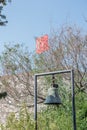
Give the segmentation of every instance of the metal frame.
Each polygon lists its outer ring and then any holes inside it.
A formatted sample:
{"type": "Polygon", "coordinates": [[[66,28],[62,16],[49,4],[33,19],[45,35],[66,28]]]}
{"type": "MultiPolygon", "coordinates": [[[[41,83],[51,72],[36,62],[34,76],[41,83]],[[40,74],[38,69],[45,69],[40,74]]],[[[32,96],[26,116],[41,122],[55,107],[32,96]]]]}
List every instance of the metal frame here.
{"type": "Polygon", "coordinates": [[[34,81],[35,79],[34,92],[34,112],[35,126],[35,130],[37,130],[37,77],[43,76],[56,74],[69,73],[71,74],[71,78],[72,90],[72,111],[73,125],[73,130],[76,130],[76,116],[75,103],[75,99],[74,86],[74,70],[63,70],[61,71],[48,72],[44,73],[35,74],[34,79],[35,77],[34,81]]]}

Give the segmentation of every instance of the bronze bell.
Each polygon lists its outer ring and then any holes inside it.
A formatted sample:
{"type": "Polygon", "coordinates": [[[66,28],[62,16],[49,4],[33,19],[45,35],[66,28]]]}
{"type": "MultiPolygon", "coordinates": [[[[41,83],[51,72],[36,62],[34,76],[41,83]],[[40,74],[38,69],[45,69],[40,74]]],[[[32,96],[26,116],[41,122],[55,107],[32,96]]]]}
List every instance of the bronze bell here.
{"type": "Polygon", "coordinates": [[[44,104],[53,105],[51,104],[56,105],[57,105],[61,104],[61,100],[58,94],[58,84],[53,84],[53,87],[49,88],[48,91],[48,96],[47,96],[45,101],[44,104]]]}

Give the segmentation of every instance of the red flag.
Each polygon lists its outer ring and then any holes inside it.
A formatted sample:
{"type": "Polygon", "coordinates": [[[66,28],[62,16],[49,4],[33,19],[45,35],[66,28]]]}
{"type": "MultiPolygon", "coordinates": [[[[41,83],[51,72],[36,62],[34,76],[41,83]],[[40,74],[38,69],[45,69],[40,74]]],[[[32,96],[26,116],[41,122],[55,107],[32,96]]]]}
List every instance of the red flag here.
{"type": "Polygon", "coordinates": [[[45,51],[49,50],[48,39],[48,35],[44,35],[44,36],[36,38],[36,53],[40,54],[44,52],[45,51]]]}

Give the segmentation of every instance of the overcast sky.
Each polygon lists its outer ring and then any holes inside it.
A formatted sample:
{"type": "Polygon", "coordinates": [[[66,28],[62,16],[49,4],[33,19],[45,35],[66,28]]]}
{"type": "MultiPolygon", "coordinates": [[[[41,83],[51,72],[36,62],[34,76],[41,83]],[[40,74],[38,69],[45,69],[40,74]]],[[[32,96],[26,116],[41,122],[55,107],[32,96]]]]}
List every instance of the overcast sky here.
{"type": "Polygon", "coordinates": [[[54,28],[54,29],[59,28],[64,24],[75,24],[84,29],[87,30],[87,24],[84,19],[85,18],[87,18],[87,0],[12,0],[12,1],[11,5],[9,2],[8,4],[4,9],[3,13],[6,14],[8,22],[7,26],[3,27],[0,27],[0,52],[2,52],[4,44],[5,43],[11,43],[9,44],[18,43],[22,43],[26,45],[29,49],[29,51],[31,51],[35,50],[35,39],[36,35],[38,37],[42,35],[47,34],[49,35],[51,29],[54,28]]]}

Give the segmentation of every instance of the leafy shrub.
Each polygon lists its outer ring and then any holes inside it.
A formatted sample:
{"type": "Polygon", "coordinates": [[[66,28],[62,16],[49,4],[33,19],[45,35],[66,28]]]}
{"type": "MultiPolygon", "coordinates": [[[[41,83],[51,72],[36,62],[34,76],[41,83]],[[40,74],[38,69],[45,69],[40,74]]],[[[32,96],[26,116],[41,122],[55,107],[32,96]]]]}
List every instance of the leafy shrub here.
{"type": "Polygon", "coordinates": [[[33,130],[34,128],[34,122],[31,118],[30,116],[31,116],[26,107],[22,107],[20,110],[18,117],[16,117],[16,113],[11,113],[7,119],[5,126],[3,125],[1,125],[1,129],[4,130],[33,130]]]}
{"type": "MultiPolygon", "coordinates": [[[[73,126],[72,113],[72,104],[69,100],[69,103],[66,99],[64,103],[65,104],[58,106],[60,107],[54,106],[47,106],[45,110],[41,110],[41,112],[38,112],[37,117],[37,130],[73,130],[73,126]]],[[[20,116],[16,117],[16,113],[11,113],[7,119],[6,123],[5,125],[1,124],[1,130],[35,130],[35,122],[26,106],[23,106],[20,110],[19,115],[20,116]]],[[[87,96],[86,94],[81,92],[81,93],[76,94],[76,120],[77,130],[87,130],[87,96]]]]}

